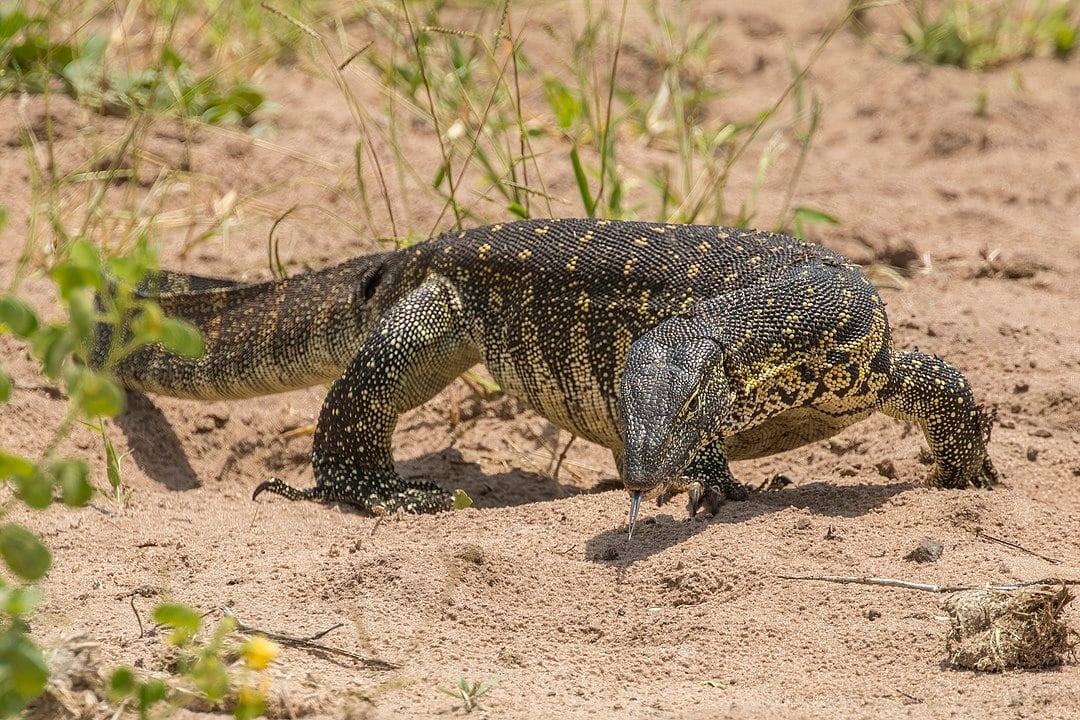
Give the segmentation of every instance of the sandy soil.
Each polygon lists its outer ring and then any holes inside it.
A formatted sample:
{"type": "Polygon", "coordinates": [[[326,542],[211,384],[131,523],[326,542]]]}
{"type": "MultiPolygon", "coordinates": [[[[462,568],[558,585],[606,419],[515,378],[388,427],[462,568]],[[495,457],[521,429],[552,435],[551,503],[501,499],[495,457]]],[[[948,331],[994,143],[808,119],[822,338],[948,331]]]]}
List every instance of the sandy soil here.
{"type": "MultiPolygon", "coordinates": [[[[231,404],[132,396],[128,412],[107,424],[123,460],[126,503],[101,494],[85,509],[11,514],[43,535],[56,557],[32,631],[45,644],[80,633],[94,640],[102,667],[125,663],[160,672],[167,661],[162,637],[139,634],[153,605],[167,598],[210,612],[228,608],[251,626],[305,637],[340,623],[323,641],[393,666],[287,648],[270,670],[275,717],[419,717],[461,715],[461,703],[437,691],[463,678],[502,681],[482,699],[490,717],[1070,718],[1080,716],[1080,668],[1071,662],[1050,671],[980,674],[947,668],[940,596],[910,590],[785,580],[780,575],[880,576],[948,585],[1080,577],[1080,285],[1080,61],[1033,60],[982,75],[899,62],[890,41],[842,31],[828,45],[809,81],[824,103],[822,126],[794,201],[829,211],[843,224],[814,228],[814,238],[863,262],[902,264],[909,275],[902,288],[884,288],[897,345],[937,353],[965,371],[980,398],[998,411],[991,451],[1004,480],[994,492],[928,490],[922,440],[915,428],[874,416],[829,442],[733,467],[742,480],[757,483],[783,471],[795,484],[688,522],[682,507],[651,508],[631,545],[625,539],[626,500],[607,452],[581,441],[572,445],[556,479],[551,472],[569,436],[508,400],[481,401],[461,380],[402,420],[395,440],[401,473],[465,489],[477,502],[469,511],[380,521],[337,508],[250,497],[252,487],[271,473],[310,485],[310,437],[282,435],[315,420],[325,388],[231,404]],[[928,536],[945,546],[938,561],[919,565],[904,557],[928,536]],[[973,112],[981,88],[990,93],[986,117],[973,112]],[[987,533],[1039,554],[986,541],[987,533]]],[[[266,238],[274,217],[299,204],[282,228],[282,254],[294,270],[373,250],[391,226],[361,231],[349,194],[357,129],[333,84],[299,66],[272,68],[259,80],[279,107],[269,139],[256,141],[235,130],[153,124],[135,193],[146,191],[160,170],[189,163],[192,172],[147,206],[172,215],[161,235],[163,264],[187,272],[266,278],[266,238]],[[186,245],[228,206],[229,232],[186,245]]],[[[710,79],[730,93],[716,106],[736,119],[770,104],[788,83],[785,43],[804,59],[843,4],[739,0],[696,3],[693,15],[721,19],[710,79]]],[[[19,129],[44,133],[44,100],[10,97],[0,102],[0,195],[12,218],[0,241],[0,281],[14,272],[30,212],[30,181],[19,129]]],[[[44,387],[23,347],[0,337],[0,351],[17,387],[0,412],[5,448],[33,455],[66,409],[64,397],[44,387]]],[[[108,147],[123,125],[53,97],[50,109],[62,168],[73,169],[108,147]]],[[[545,58],[544,22],[563,22],[559,3],[517,17],[532,57],[545,58]]],[[[90,459],[98,487],[107,488],[99,436],[78,427],[61,450],[90,459]]],[[[439,208],[401,204],[396,231],[428,234],[439,208]]],[[[760,197],[766,223],[783,190],[782,166],[760,197]]],[[[659,80],[627,52],[624,71],[654,87],[659,80]]],[[[431,129],[417,126],[415,152],[435,154],[431,129]]],[[[750,187],[753,162],[736,170],[732,198],[750,187]]],[[[572,198],[568,169],[555,166],[552,186],[572,198]]],[[[359,22],[344,28],[356,48],[373,30],[359,22]]],[[[356,96],[373,98],[378,89],[354,76],[356,96]]],[[[887,30],[892,16],[882,10],[870,21],[887,30]]],[[[1080,627],[1080,603],[1063,616],[1080,627]]],[[[642,22],[629,23],[630,40],[641,34],[642,22]]]]}

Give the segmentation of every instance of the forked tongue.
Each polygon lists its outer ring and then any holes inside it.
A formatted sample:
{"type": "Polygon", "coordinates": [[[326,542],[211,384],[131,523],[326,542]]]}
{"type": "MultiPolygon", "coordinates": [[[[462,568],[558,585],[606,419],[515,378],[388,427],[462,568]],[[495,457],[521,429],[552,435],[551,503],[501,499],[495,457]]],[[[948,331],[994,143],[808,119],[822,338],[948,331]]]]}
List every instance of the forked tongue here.
{"type": "Polygon", "coordinates": [[[631,498],[628,523],[628,543],[631,539],[639,512],[643,496],[643,492],[639,490],[631,491],[631,498]]]}

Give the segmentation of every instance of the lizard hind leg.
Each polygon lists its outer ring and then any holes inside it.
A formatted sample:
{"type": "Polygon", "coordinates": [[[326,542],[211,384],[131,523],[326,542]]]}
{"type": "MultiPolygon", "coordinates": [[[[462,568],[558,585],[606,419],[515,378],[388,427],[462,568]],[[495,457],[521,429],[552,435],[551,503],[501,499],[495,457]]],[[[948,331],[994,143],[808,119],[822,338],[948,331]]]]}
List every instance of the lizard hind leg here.
{"type": "Polygon", "coordinates": [[[961,372],[938,358],[917,351],[893,353],[889,385],[879,396],[880,410],[894,418],[914,422],[922,429],[937,466],[930,483],[947,488],[991,488],[1000,478],[986,450],[993,418],[992,414],[975,402],[969,384],[961,372]]]}
{"type": "Polygon", "coordinates": [[[401,510],[412,513],[436,512],[450,508],[452,495],[433,482],[404,480],[396,473],[391,447],[392,436],[400,414],[425,402],[480,358],[469,337],[466,324],[458,311],[454,287],[437,279],[426,282],[397,302],[382,318],[366,339],[339,380],[335,382],[328,393],[318,420],[311,459],[317,486],[302,491],[280,480],[270,480],[260,485],[255,494],[266,491],[289,498],[349,504],[375,515],[401,510]]]}

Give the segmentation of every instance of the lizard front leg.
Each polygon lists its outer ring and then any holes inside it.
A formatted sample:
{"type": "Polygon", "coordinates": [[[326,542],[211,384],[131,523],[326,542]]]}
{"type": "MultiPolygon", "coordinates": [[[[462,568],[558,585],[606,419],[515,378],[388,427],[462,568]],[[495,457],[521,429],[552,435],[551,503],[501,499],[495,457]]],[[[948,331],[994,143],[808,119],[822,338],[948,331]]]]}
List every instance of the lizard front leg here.
{"type": "Polygon", "coordinates": [[[675,496],[684,492],[688,493],[688,512],[692,519],[702,508],[715,515],[726,501],[744,501],[749,498],[750,492],[747,486],[736,479],[731,472],[722,442],[715,442],[698,451],[690,465],[679,477],[665,485],[662,491],[657,497],[657,506],[663,506],[675,496]]]}
{"type": "Polygon", "coordinates": [[[400,414],[430,399],[454,378],[479,360],[479,353],[470,340],[454,287],[438,277],[421,284],[387,311],[328,394],[318,420],[312,456],[316,487],[299,490],[276,478],[260,484],[253,495],[266,491],[289,498],[346,503],[378,515],[399,510],[417,513],[449,509],[452,495],[435,483],[404,481],[395,470],[390,442],[400,414]]]}

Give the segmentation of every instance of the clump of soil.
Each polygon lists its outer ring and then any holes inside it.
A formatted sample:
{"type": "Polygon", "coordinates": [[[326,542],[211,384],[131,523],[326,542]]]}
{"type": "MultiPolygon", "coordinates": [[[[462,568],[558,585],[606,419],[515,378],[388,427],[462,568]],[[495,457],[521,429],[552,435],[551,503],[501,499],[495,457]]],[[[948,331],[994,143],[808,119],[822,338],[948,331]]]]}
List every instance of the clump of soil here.
{"type": "Polygon", "coordinates": [[[977,588],[952,594],[941,603],[952,623],[947,641],[948,660],[953,667],[988,672],[998,672],[1013,669],[1035,669],[1060,665],[1066,655],[1071,654],[1077,642],[1077,634],[1061,620],[1062,609],[1074,598],[1067,586],[1039,585],[1014,589],[977,588]]]}

